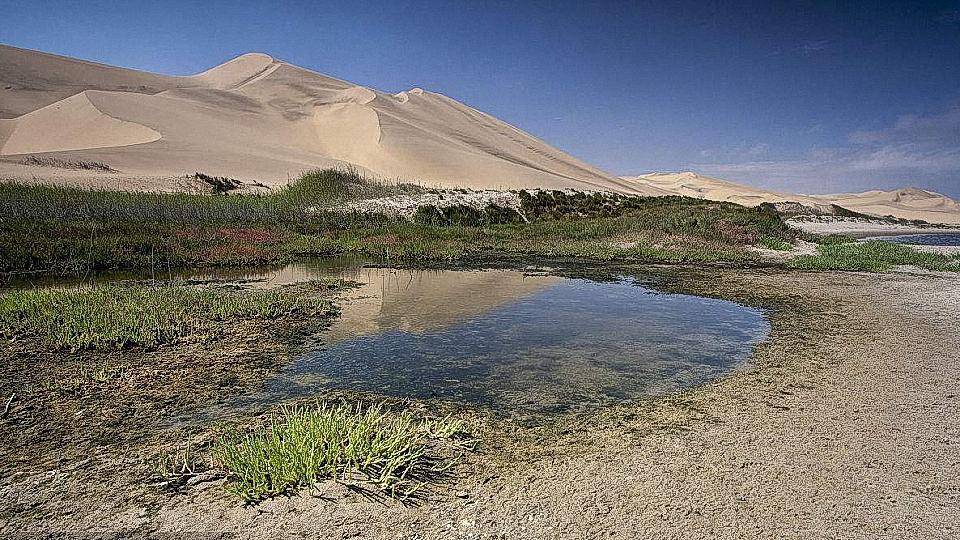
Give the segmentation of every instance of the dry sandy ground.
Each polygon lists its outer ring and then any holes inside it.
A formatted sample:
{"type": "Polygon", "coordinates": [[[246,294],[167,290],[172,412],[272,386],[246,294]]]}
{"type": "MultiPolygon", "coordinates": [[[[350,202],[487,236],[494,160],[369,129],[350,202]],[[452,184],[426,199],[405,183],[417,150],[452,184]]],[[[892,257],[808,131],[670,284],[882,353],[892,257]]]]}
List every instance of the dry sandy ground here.
{"type": "Polygon", "coordinates": [[[67,496],[71,475],[68,467],[2,485],[3,499],[31,497],[50,512],[46,518],[12,517],[0,532],[7,537],[47,535],[260,538],[299,536],[333,538],[954,538],[960,535],[960,422],[956,412],[960,391],[960,333],[955,326],[960,313],[960,279],[934,276],[751,272],[704,273],[693,285],[731,297],[766,298],[786,306],[774,314],[773,339],[758,350],[754,367],[689,393],[565,422],[545,432],[520,430],[481,447],[480,456],[455,484],[416,506],[366,499],[332,484],[322,485],[315,494],[274,500],[255,507],[240,507],[216,487],[196,488],[140,506],[112,486],[89,486],[67,496]]]}

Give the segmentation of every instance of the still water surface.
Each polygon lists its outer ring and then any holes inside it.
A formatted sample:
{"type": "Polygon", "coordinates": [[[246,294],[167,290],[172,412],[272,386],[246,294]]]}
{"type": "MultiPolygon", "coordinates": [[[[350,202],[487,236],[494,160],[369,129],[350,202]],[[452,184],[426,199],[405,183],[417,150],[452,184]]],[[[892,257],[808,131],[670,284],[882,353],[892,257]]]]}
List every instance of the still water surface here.
{"type": "Polygon", "coordinates": [[[917,245],[940,246],[960,246],[960,234],[956,233],[932,233],[928,234],[914,234],[876,237],[871,238],[896,243],[917,245]]]}
{"type": "MultiPolygon", "coordinates": [[[[763,311],[727,301],[657,292],[628,277],[604,282],[502,270],[470,271],[425,271],[372,268],[343,268],[340,275],[363,283],[343,305],[342,315],[320,339],[323,344],[296,358],[271,381],[258,400],[277,401],[309,396],[327,388],[350,389],[392,396],[441,399],[487,407],[505,412],[548,413],[592,408],[632,399],[659,395],[708,382],[743,364],[770,330],[763,311]]],[[[314,272],[304,266],[288,269],[270,279],[281,282],[308,277],[314,272]]]]}

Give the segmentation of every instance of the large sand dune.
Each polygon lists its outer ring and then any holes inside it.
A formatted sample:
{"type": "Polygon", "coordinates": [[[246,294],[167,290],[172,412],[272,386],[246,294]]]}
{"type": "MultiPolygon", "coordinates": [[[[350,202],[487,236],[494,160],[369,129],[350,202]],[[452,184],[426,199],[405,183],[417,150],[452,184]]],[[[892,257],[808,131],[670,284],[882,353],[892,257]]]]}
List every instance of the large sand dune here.
{"type": "Polygon", "coordinates": [[[105,163],[123,174],[109,179],[110,185],[135,189],[171,188],[174,177],[199,171],[272,185],[281,184],[309,169],[349,165],[378,177],[419,182],[431,186],[486,188],[573,188],[650,195],[676,194],[753,206],[766,202],[795,202],[824,209],[833,203],[861,213],[955,224],[960,223],[960,204],[942,195],[915,189],[818,196],[776,192],[691,173],[662,173],[616,178],[557,149],[511,125],[440,94],[416,88],[395,94],[384,93],[301,68],[258,53],[246,54],[196,75],[181,77],[158,75],[0,45],[0,157],[0,177],[11,179],[63,177],[71,181],[102,183],[102,173],[56,172],[19,164],[20,158],[32,155],[105,163]]]}
{"type": "Polygon", "coordinates": [[[102,65],[0,45],[0,156],[47,155],[64,159],[102,162],[128,175],[165,178],[199,171],[277,185],[311,168],[350,165],[380,177],[421,182],[428,185],[494,188],[539,187],[597,189],[656,195],[660,190],[625,182],[579,160],[514,127],[442,95],[417,89],[390,95],[291,65],[262,54],[247,54],[191,77],[169,77],[102,65]]]}
{"type": "Polygon", "coordinates": [[[931,223],[960,224],[960,204],[941,194],[914,188],[907,188],[898,190],[826,195],[804,195],[765,190],[747,185],[701,175],[691,172],[655,173],[637,176],[621,177],[625,181],[634,183],[640,188],[658,189],[672,194],[719,201],[726,201],[748,206],[756,206],[764,202],[796,202],[806,206],[823,208],[833,204],[860,213],[881,217],[891,216],[902,219],[923,220],[931,223]]]}

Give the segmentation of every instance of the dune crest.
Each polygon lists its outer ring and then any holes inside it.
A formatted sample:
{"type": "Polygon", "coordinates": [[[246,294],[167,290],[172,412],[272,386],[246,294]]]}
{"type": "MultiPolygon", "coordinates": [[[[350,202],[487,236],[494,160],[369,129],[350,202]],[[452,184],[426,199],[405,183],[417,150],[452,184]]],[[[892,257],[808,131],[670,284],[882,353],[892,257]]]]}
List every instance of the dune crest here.
{"type": "Polygon", "coordinates": [[[190,77],[202,86],[218,89],[231,89],[240,87],[260,76],[264,76],[267,71],[276,69],[281,64],[268,55],[260,53],[247,53],[201,73],[190,77]]]}

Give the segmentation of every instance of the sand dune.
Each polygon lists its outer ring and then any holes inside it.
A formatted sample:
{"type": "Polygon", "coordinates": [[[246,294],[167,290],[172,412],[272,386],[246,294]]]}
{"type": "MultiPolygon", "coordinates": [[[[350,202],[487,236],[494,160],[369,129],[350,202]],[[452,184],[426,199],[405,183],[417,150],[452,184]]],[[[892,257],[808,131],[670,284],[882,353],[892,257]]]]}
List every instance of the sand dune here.
{"type": "Polygon", "coordinates": [[[726,201],[749,206],[756,206],[764,202],[795,202],[811,207],[826,208],[833,204],[860,213],[881,217],[891,216],[903,219],[920,219],[931,223],[960,224],[960,204],[944,195],[914,188],[886,191],[871,191],[860,193],[825,195],[804,195],[765,190],[744,184],[704,176],[691,172],[674,173],[653,173],[639,176],[621,177],[625,181],[632,182],[641,187],[655,188],[672,194],[719,201],[726,201]]]}
{"type": "Polygon", "coordinates": [[[886,191],[869,191],[861,193],[852,193],[815,196],[819,199],[830,200],[836,204],[861,213],[884,216],[889,215],[906,219],[919,219],[933,223],[960,224],[960,203],[941,194],[914,188],[886,191]]]}
{"type": "Polygon", "coordinates": [[[652,173],[639,176],[621,177],[625,180],[644,186],[648,186],[660,189],[671,194],[711,200],[732,202],[747,206],[756,206],[764,202],[797,202],[810,205],[822,205],[823,201],[802,195],[772,191],[720,179],[704,176],[691,172],[680,172],[678,173],[652,173]]]}
{"type": "Polygon", "coordinates": [[[143,177],[171,177],[196,171],[277,185],[310,169],[349,164],[376,176],[447,187],[506,188],[536,187],[598,189],[654,195],[662,194],[658,189],[625,182],[583,162],[510,125],[449,98],[417,88],[396,94],[384,93],[307,70],[258,53],[246,54],[192,77],[170,77],[101,65],[0,45],[0,84],[3,88],[0,127],[0,155],[47,154],[65,159],[103,162],[127,175],[143,177]]]}
{"type": "Polygon", "coordinates": [[[175,87],[180,83],[179,78],[120,68],[33,51],[0,45],[0,115],[0,119],[13,118],[33,111],[86,90],[126,91],[151,94],[175,87]]]}
{"type": "Polygon", "coordinates": [[[146,143],[160,139],[160,133],[140,124],[120,120],[103,113],[93,102],[110,99],[109,93],[94,91],[85,91],[25,115],[14,121],[7,120],[11,128],[1,144],[5,154],[45,153],[55,151],[115,147],[146,143]]]}
{"type": "MultiPolygon", "coordinates": [[[[440,94],[414,88],[392,95],[307,70],[259,53],[246,54],[196,75],[181,77],[158,75],[0,45],[0,157],[0,178],[57,176],[49,170],[24,170],[17,157],[37,154],[65,159],[103,162],[122,172],[121,180],[110,178],[111,186],[123,186],[122,177],[139,179],[127,188],[170,189],[174,177],[199,171],[272,185],[283,184],[308,169],[349,165],[378,177],[416,181],[432,186],[485,188],[571,188],[651,195],[677,194],[754,206],[766,202],[795,202],[824,209],[833,203],[858,212],[941,223],[960,223],[960,208],[956,202],[939,194],[914,189],[821,196],[810,196],[765,190],[693,173],[662,173],[616,178],[557,149],[511,125],[440,94]]],[[[102,178],[73,172],[70,180],[98,183],[102,178]]]]}

